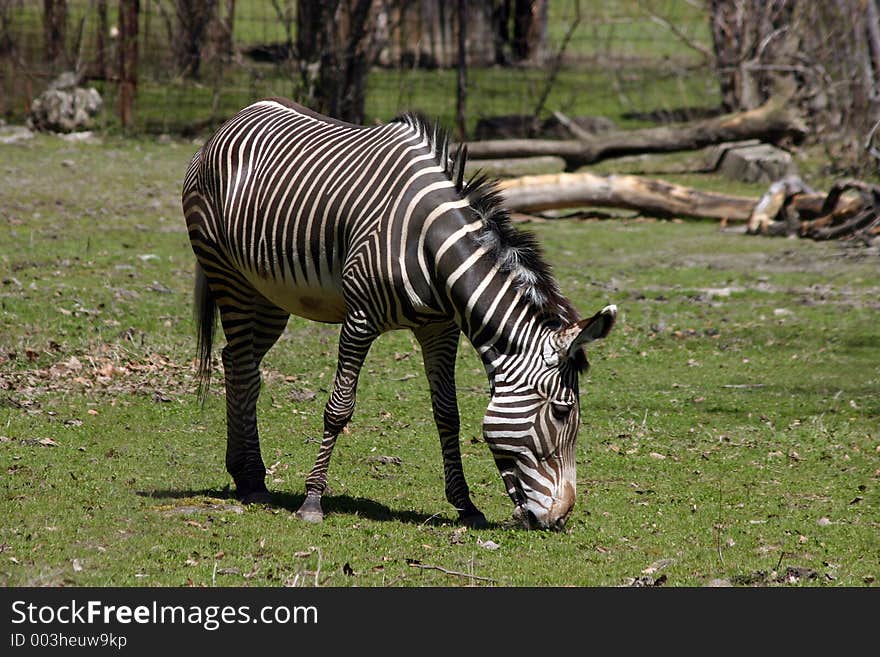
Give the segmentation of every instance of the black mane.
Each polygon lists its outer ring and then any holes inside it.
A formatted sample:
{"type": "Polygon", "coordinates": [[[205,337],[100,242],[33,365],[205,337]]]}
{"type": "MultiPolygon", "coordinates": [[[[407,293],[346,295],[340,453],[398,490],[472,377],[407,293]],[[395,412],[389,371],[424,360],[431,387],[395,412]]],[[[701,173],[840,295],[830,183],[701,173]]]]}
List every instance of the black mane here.
{"type": "Polygon", "coordinates": [[[504,207],[502,195],[494,179],[478,171],[465,181],[464,170],[467,159],[466,146],[460,144],[453,156],[449,156],[449,132],[415,113],[408,113],[395,118],[392,122],[406,123],[424,137],[433,151],[438,164],[446,172],[459,194],[468,201],[472,209],[483,221],[483,229],[477,233],[477,238],[498,265],[501,271],[513,273],[517,287],[543,317],[546,321],[560,325],[572,323],[579,318],[571,303],[561,292],[549,265],[544,259],[541,247],[534,234],[517,229],[513,224],[509,211],[504,207]]]}

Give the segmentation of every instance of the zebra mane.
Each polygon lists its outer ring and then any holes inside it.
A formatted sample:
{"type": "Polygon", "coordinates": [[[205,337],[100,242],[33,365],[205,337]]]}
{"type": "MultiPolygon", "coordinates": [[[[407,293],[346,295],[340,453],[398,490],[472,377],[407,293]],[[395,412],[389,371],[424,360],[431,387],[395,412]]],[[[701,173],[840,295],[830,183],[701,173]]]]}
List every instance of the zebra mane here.
{"type": "Polygon", "coordinates": [[[467,145],[459,145],[453,156],[449,156],[449,135],[447,130],[415,113],[407,113],[392,120],[409,126],[425,139],[433,152],[438,164],[450,178],[459,194],[468,201],[471,208],[483,221],[483,227],[477,234],[477,239],[499,266],[500,271],[513,273],[516,286],[547,322],[560,325],[575,322],[580,318],[571,303],[561,292],[549,264],[545,261],[540,244],[534,234],[516,228],[506,207],[496,181],[480,171],[475,172],[468,180],[463,179],[467,157],[467,145]]]}

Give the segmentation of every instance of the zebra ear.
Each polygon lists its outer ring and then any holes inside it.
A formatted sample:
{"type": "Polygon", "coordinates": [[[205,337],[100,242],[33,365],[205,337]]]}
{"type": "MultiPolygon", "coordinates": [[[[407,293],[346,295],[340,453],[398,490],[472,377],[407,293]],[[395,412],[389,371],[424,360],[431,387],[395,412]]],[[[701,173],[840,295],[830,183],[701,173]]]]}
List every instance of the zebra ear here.
{"type": "Polygon", "coordinates": [[[589,342],[606,337],[614,325],[617,313],[617,305],[609,305],[591,317],[583,319],[559,331],[557,341],[560,357],[565,358],[572,357],[577,350],[589,342]]]}

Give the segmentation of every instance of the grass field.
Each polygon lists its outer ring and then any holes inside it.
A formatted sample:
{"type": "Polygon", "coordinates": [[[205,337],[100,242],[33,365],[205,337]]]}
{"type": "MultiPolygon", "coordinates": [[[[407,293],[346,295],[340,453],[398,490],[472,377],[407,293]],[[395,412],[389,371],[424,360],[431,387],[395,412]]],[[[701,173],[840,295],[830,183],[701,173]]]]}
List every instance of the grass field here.
{"type": "Polygon", "coordinates": [[[231,497],[224,467],[224,408],[219,376],[203,409],[195,395],[190,293],[192,257],[179,208],[179,184],[195,145],[151,140],[72,144],[54,136],[39,136],[0,149],[0,585],[424,586],[428,585],[609,586],[637,583],[698,586],[720,578],[737,585],[874,586],[880,573],[880,338],[880,287],[876,255],[834,244],[721,234],[715,224],[636,220],[562,221],[533,224],[564,290],[584,314],[617,302],[622,314],[615,332],[591,349],[592,370],[582,383],[582,424],[578,449],[579,499],[565,533],[528,532],[504,526],[513,509],[478,429],[487,399],[486,377],[471,347],[462,345],[458,369],[465,469],[476,502],[493,524],[486,530],[462,529],[444,498],[441,461],[417,344],[405,331],[382,336],[368,358],[354,421],[334,453],[323,525],[304,524],[293,517],[317,449],[321,412],[335,364],[337,328],[296,319],[266,359],[260,409],[263,451],[275,504],[243,508],[231,497]]]}

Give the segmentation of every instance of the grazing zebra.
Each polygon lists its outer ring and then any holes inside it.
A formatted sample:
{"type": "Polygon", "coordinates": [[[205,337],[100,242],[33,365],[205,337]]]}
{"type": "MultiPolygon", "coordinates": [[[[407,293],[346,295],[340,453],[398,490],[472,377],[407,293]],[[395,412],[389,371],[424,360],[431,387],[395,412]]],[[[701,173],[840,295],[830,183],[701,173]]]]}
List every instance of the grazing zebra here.
{"type": "Polygon", "coordinates": [[[196,259],[195,310],[198,324],[201,394],[209,381],[216,310],[227,342],[222,351],[227,404],[227,469],[234,479],[237,496],[245,502],[269,502],[259,444],[256,413],[261,359],[282,334],[291,313],[316,321],[341,324],[335,381],[323,414],[323,437],[315,465],[306,479],[306,497],[296,515],[311,522],[323,519],[321,499],[336,438],[353,415],[358,376],[373,340],[385,330],[412,329],[421,347],[443,456],[446,496],[466,525],[485,526],[486,518],[473,504],[462,469],[454,369],[460,333],[464,333],[481,356],[491,387],[491,399],[483,423],[484,436],[515,506],[514,517],[527,527],[561,528],[575,503],[575,443],[579,424],[578,375],[589,366],[582,346],[609,333],[617,311],[613,304],[582,320],[557,286],[533,236],[514,229],[493,185],[483,176],[464,182],[465,149],[450,158],[446,134],[411,114],[379,126],[356,126],[322,116],[287,100],[274,98],[250,104],[225,124],[195,153],[185,177],[181,202],[196,259]]]}

